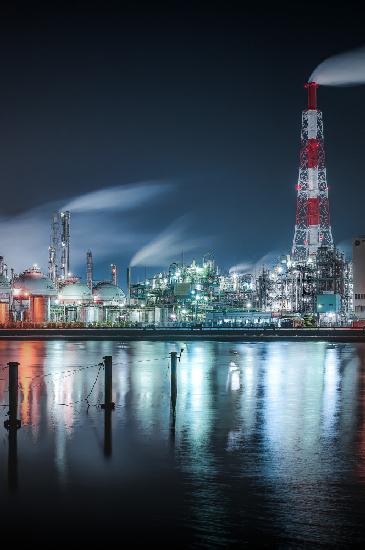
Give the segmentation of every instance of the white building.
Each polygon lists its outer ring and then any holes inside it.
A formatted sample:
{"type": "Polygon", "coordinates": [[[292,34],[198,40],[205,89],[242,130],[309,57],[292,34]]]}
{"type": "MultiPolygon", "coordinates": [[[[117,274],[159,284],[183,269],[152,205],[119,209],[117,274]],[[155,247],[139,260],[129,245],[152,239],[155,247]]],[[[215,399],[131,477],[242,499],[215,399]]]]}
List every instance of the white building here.
{"type": "Polygon", "coordinates": [[[358,319],[365,319],[365,236],[359,236],[353,240],[352,252],[353,254],[353,301],[355,317],[358,319]]]}

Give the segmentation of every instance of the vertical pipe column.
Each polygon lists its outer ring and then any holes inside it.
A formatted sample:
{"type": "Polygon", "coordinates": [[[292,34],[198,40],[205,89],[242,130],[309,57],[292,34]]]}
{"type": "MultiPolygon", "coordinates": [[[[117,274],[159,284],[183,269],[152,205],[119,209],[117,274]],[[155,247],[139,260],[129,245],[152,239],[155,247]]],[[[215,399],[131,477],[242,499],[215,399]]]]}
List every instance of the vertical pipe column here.
{"type": "Polygon", "coordinates": [[[127,270],[126,278],[127,288],[127,305],[130,305],[131,291],[131,275],[132,277],[131,271],[131,267],[128,267],[127,270]]]}

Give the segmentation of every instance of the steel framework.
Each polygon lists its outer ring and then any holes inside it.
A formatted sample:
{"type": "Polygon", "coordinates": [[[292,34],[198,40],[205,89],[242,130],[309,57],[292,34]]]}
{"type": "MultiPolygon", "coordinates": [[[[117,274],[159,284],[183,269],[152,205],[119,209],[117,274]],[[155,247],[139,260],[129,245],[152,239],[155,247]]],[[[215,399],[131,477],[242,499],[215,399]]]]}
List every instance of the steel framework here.
{"type": "Polygon", "coordinates": [[[301,146],[299,176],[297,187],[297,202],[296,221],[292,251],[293,259],[298,262],[305,262],[311,257],[315,256],[319,247],[325,246],[333,249],[333,241],[330,220],[330,216],[326,175],[323,127],[322,112],[317,109],[316,98],[316,91],[318,86],[315,82],[311,82],[305,85],[308,91],[308,109],[302,112],[301,146]]]}

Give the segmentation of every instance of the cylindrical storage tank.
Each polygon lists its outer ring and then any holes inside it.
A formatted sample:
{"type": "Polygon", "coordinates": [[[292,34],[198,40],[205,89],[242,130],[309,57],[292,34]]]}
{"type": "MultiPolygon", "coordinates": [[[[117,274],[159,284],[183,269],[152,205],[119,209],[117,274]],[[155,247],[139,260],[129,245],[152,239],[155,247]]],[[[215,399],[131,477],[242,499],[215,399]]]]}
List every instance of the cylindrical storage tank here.
{"type": "Polygon", "coordinates": [[[41,323],[47,321],[47,299],[43,296],[30,296],[30,312],[31,320],[36,323],[41,323]]]}
{"type": "Polygon", "coordinates": [[[10,283],[4,274],[0,274],[0,323],[3,324],[7,323],[9,320],[9,311],[10,303],[11,287],[10,283]]]}
{"type": "Polygon", "coordinates": [[[9,320],[9,303],[4,302],[0,302],[0,323],[2,324],[6,324],[9,320]]]}
{"type": "Polygon", "coordinates": [[[84,309],[84,316],[85,322],[90,323],[98,322],[99,320],[99,308],[96,306],[86,306],[82,309],[84,309]]]}

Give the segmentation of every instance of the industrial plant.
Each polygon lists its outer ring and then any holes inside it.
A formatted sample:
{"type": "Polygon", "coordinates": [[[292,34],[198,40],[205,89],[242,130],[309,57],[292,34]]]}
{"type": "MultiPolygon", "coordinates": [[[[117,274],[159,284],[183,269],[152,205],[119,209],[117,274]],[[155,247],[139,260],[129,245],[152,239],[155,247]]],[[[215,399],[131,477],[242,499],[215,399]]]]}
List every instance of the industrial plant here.
{"type": "Polygon", "coordinates": [[[297,194],[296,219],[291,253],[280,256],[275,265],[256,266],[251,272],[223,271],[217,266],[211,253],[206,255],[198,263],[195,259],[190,263],[174,262],[164,271],[134,283],[132,269],[127,267],[125,291],[118,286],[118,270],[115,264],[110,265],[110,278],[102,281],[94,281],[92,251],[85,252],[85,282],[71,273],[70,228],[71,215],[69,211],[54,213],[52,218],[47,276],[35,265],[18,274],[7,267],[4,257],[0,257],[0,325],[5,326],[13,324],[55,326],[192,326],[285,327],[320,326],[365,326],[365,236],[353,239],[353,258],[350,262],[334,244],[331,225],[326,170],[322,113],[317,107],[317,83],[310,82],[306,85],[308,96],[308,107],[302,114],[300,160],[297,194]]]}

